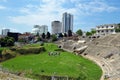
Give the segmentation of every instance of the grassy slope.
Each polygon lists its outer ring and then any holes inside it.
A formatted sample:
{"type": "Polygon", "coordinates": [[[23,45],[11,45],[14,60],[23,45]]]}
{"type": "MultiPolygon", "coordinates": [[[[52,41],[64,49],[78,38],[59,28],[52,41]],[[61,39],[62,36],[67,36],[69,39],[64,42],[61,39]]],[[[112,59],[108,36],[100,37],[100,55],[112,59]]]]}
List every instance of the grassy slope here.
{"type": "MultiPolygon", "coordinates": [[[[61,55],[60,56],[56,55],[58,56],[49,56],[48,53],[50,51],[55,51],[53,50],[58,48],[53,44],[45,44],[45,46],[47,50],[47,51],[41,54],[35,55],[30,55],[20,56],[13,59],[11,59],[2,63],[3,67],[10,69],[8,70],[16,71],[20,71],[30,74],[34,74],[49,75],[53,75],[55,72],[55,75],[65,76],[78,77],[81,72],[87,76],[87,80],[99,80],[102,73],[101,69],[94,63],[93,62],[83,58],[79,56],[77,56],[68,52],[61,52],[61,55]]],[[[37,46],[39,45],[35,45],[33,46],[37,46]]]]}

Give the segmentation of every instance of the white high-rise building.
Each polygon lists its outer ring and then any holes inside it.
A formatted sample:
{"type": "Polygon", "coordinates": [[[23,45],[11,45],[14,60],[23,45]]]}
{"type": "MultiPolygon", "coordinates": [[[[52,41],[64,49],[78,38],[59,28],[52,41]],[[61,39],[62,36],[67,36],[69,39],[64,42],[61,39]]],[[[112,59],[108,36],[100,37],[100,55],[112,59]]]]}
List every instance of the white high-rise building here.
{"type": "Polygon", "coordinates": [[[33,29],[32,28],[32,33],[36,35],[36,34],[40,33],[38,34],[41,35],[43,33],[47,34],[48,30],[48,26],[46,25],[40,25],[42,26],[38,25],[35,25],[33,29]]]}
{"type": "Polygon", "coordinates": [[[8,32],[10,32],[10,29],[2,29],[2,34],[3,36],[7,36],[8,32]]]}
{"type": "Polygon", "coordinates": [[[52,27],[52,34],[57,34],[62,32],[62,23],[59,21],[53,21],[51,25],[52,27]]]}
{"type": "Polygon", "coordinates": [[[67,30],[71,30],[73,33],[73,15],[69,13],[65,12],[64,14],[63,12],[62,23],[62,33],[65,33],[69,31],[67,30]]]}

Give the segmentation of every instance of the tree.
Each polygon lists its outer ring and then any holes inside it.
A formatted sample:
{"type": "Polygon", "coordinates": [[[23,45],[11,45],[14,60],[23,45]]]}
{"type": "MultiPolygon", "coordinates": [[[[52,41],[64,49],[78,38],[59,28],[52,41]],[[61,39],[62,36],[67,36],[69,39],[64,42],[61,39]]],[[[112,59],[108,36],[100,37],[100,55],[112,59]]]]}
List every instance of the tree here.
{"type": "Polygon", "coordinates": [[[118,23],[118,27],[120,28],[120,23],[118,23]]]}
{"type": "Polygon", "coordinates": [[[50,35],[51,36],[49,31],[48,33],[47,31],[47,39],[50,39],[50,35]]]}
{"type": "Polygon", "coordinates": [[[115,28],[115,32],[120,32],[120,28],[115,28]]]}
{"type": "Polygon", "coordinates": [[[4,42],[6,42],[4,38],[1,38],[0,41],[1,47],[5,47],[6,43],[4,42]]]}
{"type": "Polygon", "coordinates": [[[80,36],[84,35],[83,34],[82,30],[80,28],[77,32],[76,30],[76,34],[78,34],[80,36]]]}
{"type": "Polygon", "coordinates": [[[115,32],[120,32],[120,23],[119,23],[117,28],[115,28],[115,32]]]}
{"type": "Polygon", "coordinates": [[[91,36],[93,34],[91,32],[87,32],[86,34],[87,36],[91,36]]]}
{"type": "Polygon", "coordinates": [[[42,33],[42,38],[45,39],[45,33],[42,33]]]}
{"type": "Polygon", "coordinates": [[[68,37],[72,36],[72,31],[70,30],[68,30],[68,37]]]}
{"type": "Polygon", "coordinates": [[[67,35],[68,34],[64,33],[64,37],[67,37],[67,35]]]}
{"type": "Polygon", "coordinates": [[[57,37],[54,33],[52,36],[52,41],[57,41],[57,37]]]}
{"type": "Polygon", "coordinates": [[[61,33],[59,33],[59,37],[61,37],[62,39],[63,35],[62,33],[61,33]]]}
{"type": "Polygon", "coordinates": [[[14,41],[12,39],[8,39],[7,42],[6,46],[14,46],[14,41]]]}
{"type": "Polygon", "coordinates": [[[8,37],[2,38],[0,39],[0,43],[2,47],[13,46],[15,41],[14,38],[10,37],[6,36],[8,37]]]}
{"type": "Polygon", "coordinates": [[[95,34],[96,32],[95,28],[94,30],[93,28],[91,31],[92,34],[95,34]]]}
{"type": "Polygon", "coordinates": [[[37,39],[37,41],[41,41],[40,35],[37,39]]]}

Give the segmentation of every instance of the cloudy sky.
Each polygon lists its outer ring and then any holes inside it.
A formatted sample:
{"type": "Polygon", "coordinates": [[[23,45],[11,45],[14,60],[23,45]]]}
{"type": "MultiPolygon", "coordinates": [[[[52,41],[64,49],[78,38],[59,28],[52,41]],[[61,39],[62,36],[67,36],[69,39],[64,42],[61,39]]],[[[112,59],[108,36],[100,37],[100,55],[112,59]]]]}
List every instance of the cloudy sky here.
{"type": "Polygon", "coordinates": [[[62,20],[62,15],[65,11],[74,15],[74,32],[76,32],[76,30],[81,29],[85,31],[89,30],[97,25],[106,24],[116,23],[120,23],[120,0],[0,0],[0,34],[2,28],[7,28],[11,30],[11,31],[20,32],[31,32],[33,27],[33,25],[37,24],[40,25],[47,25],[49,26],[49,30],[51,33],[51,22],[55,20],[63,21],[62,20]]]}

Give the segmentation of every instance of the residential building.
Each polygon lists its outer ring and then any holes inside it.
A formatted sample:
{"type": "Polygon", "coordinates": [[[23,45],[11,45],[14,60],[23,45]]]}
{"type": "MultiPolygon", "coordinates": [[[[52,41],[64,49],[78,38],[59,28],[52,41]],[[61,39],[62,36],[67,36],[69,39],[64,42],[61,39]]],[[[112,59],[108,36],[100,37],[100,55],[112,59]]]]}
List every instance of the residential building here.
{"type": "Polygon", "coordinates": [[[117,29],[118,25],[116,24],[103,24],[105,25],[100,25],[96,27],[96,34],[100,36],[103,35],[112,34],[116,33],[115,30],[116,27],[117,29]]]}
{"type": "Polygon", "coordinates": [[[40,25],[42,26],[38,25],[35,25],[33,29],[32,28],[32,33],[36,35],[37,34],[41,35],[43,33],[47,34],[48,30],[48,26],[46,25],[40,25]]]}
{"type": "Polygon", "coordinates": [[[71,30],[73,33],[73,15],[69,13],[65,12],[64,14],[63,12],[62,23],[62,33],[65,33],[69,31],[67,30],[71,30]]]}
{"type": "Polygon", "coordinates": [[[15,41],[18,41],[18,37],[20,34],[21,33],[9,32],[8,32],[7,36],[12,37],[13,37],[15,41]]]}
{"type": "Polygon", "coordinates": [[[51,25],[52,27],[52,34],[58,34],[62,32],[62,23],[59,21],[53,21],[51,25]]]}
{"type": "Polygon", "coordinates": [[[8,32],[10,32],[10,29],[2,29],[2,36],[7,36],[8,32]]]}
{"type": "Polygon", "coordinates": [[[27,33],[20,34],[18,37],[19,41],[21,39],[26,40],[26,42],[33,40],[34,36],[30,33],[26,32],[27,33]]]}

